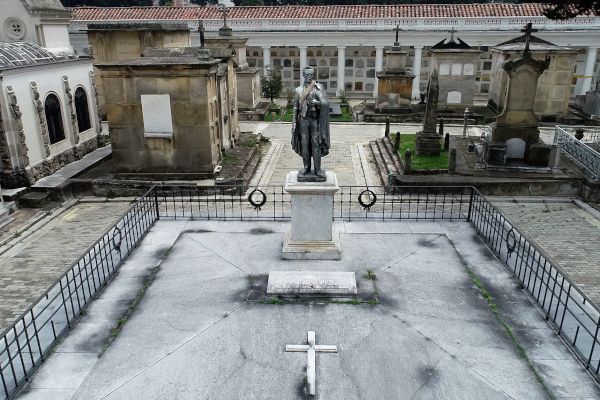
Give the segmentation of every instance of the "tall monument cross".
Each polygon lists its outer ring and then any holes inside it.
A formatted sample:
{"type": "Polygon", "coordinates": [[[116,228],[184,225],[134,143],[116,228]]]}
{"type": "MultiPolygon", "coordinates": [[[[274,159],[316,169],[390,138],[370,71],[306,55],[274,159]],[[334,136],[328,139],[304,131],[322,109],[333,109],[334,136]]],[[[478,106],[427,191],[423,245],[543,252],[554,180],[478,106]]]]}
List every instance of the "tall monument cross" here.
{"type": "Polygon", "coordinates": [[[224,23],[225,28],[227,26],[227,22],[226,17],[227,13],[231,10],[228,10],[224,4],[223,4],[219,11],[223,13],[224,23]]]}
{"type": "Polygon", "coordinates": [[[454,36],[457,31],[456,31],[455,27],[452,27],[451,31],[449,32],[451,33],[450,42],[454,42],[455,40],[454,36]]]}
{"type": "Polygon", "coordinates": [[[308,345],[286,345],[286,352],[307,352],[307,394],[313,396],[315,395],[316,391],[315,387],[316,385],[316,360],[315,356],[316,352],[328,352],[337,353],[337,346],[333,345],[316,345],[316,336],[315,331],[308,331],[307,338],[308,345]]]}
{"type": "Polygon", "coordinates": [[[199,48],[205,48],[205,35],[204,37],[205,32],[205,28],[201,19],[199,22],[199,26],[198,30],[200,35],[201,47],[199,48]]]}
{"type": "Polygon", "coordinates": [[[530,47],[531,35],[531,33],[536,32],[538,32],[538,29],[532,29],[532,23],[527,23],[527,24],[524,29],[520,31],[525,33],[525,48],[523,54],[524,57],[529,57],[531,54],[529,47],[530,47]]]}

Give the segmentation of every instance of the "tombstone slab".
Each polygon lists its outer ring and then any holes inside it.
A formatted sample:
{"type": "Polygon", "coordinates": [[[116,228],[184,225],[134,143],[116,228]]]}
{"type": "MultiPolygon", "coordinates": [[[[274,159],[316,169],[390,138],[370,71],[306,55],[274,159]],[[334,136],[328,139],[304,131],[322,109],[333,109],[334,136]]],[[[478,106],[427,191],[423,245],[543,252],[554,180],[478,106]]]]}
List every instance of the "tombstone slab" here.
{"type": "Polygon", "coordinates": [[[292,297],[353,297],[357,296],[357,290],[356,277],[354,272],[303,271],[273,271],[269,273],[267,292],[267,296],[292,297]]]}

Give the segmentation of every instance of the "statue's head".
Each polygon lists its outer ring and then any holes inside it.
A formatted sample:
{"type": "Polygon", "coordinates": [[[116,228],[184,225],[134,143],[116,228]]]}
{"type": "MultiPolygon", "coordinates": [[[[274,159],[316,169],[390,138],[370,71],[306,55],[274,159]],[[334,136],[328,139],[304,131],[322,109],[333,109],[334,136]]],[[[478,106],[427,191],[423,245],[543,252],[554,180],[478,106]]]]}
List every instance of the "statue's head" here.
{"type": "Polygon", "coordinates": [[[311,67],[307,66],[302,71],[305,83],[309,83],[312,82],[314,75],[314,69],[311,67]]]}

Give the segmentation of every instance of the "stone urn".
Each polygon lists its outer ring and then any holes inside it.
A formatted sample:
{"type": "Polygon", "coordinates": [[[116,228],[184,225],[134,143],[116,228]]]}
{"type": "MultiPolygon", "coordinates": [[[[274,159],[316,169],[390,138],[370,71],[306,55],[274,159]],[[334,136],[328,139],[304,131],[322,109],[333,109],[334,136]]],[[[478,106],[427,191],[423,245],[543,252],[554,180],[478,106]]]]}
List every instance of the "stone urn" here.
{"type": "Polygon", "coordinates": [[[585,129],[581,128],[577,128],[576,130],[575,128],[575,133],[574,137],[578,140],[579,140],[580,142],[584,135],[585,129]]]}

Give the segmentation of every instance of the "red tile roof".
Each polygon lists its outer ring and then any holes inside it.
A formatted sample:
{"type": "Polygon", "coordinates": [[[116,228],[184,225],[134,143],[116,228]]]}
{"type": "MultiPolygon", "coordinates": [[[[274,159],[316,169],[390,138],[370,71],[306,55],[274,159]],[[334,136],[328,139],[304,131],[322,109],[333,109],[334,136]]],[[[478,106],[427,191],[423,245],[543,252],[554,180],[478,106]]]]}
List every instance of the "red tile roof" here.
{"type": "MultiPolygon", "coordinates": [[[[347,5],[333,6],[285,6],[263,7],[230,7],[227,19],[260,19],[264,18],[283,19],[299,19],[312,18],[329,19],[352,18],[435,18],[509,17],[513,16],[522,17],[541,16],[545,5],[536,3],[516,4],[487,3],[483,4],[447,4],[431,5],[427,4],[379,5],[369,5],[351,6],[347,5]]],[[[183,20],[206,19],[221,19],[222,15],[214,5],[204,7],[125,7],[105,8],[89,7],[73,8],[75,21],[138,20],[183,20]]]]}

